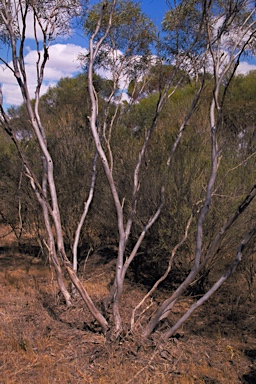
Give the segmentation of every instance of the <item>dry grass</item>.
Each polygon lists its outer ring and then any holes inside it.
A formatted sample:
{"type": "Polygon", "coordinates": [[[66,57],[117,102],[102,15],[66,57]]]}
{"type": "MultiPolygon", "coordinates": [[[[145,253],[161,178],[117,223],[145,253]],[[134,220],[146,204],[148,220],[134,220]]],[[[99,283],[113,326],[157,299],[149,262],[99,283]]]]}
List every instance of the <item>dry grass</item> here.
{"type": "MultiPolygon", "coordinates": [[[[0,266],[0,384],[38,384],[70,383],[75,384],[85,383],[102,384],[128,383],[135,384],[184,384],[205,383],[209,384],[251,382],[255,368],[256,335],[255,322],[255,302],[241,320],[228,322],[224,315],[227,310],[225,301],[216,297],[213,308],[209,306],[201,309],[179,333],[179,335],[160,347],[160,354],[157,350],[153,339],[141,344],[138,338],[127,336],[112,345],[95,329],[93,320],[78,297],[71,309],[66,309],[59,294],[53,274],[43,262],[31,256],[18,253],[12,240],[5,243],[1,243],[0,266]]],[[[95,301],[99,303],[106,294],[113,275],[113,263],[103,265],[99,259],[89,260],[83,275],[84,283],[95,301]],[[92,269],[94,276],[89,275],[92,269]]],[[[127,282],[123,300],[123,317],[128,320],[133,306],[140,300],[144,293],[143,287],[134,286],[127,282]]],[[[176,308],[173,319],[178,316],[188,304],[187,299],[176,308]]]]}

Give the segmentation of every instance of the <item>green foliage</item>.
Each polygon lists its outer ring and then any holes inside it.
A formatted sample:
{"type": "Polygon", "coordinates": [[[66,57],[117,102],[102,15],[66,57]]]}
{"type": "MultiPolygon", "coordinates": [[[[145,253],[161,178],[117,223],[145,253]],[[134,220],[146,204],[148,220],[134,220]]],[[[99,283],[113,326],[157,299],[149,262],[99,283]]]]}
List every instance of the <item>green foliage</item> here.
{"type": "MultiPolygon", "coordinates": [[[[33,198],[31,191],[28,185],[29,182],[24,174],[24,169],[21,160],[18,156],[17,151],[12,141],[1,132],[0,137],[0,217],[0,221],[10,226],[14,232],[14,233],[19,241],[22,233],[28,232],[34,235],[34,228],[40,217],[37,204],[33,198]]],[[[30,143],[26,139],[21,145],[26,152],[29,152],[30,143]]],[[[33,161],[37,162],[36,155],[36,151],[33,151],[33,161]]]]}
{"type": "Polygon", "coordinates": [[[155,114],[158,98],[158,94],[154,94],[146,98],[143,98],[140,102],[132,107],[130,112],[128,116],[125,116],[125,125],[134,136],[139,136],[149,128],[152,123],[152,120],[155,114]]]}
{"type": "Polygon", "coordinates": [[[100,94],[100,96],[104,98],[104,97],[107,98],[109,97],[113,90],[114,85],[113,80],[103,79],[99,76],[95,74],[94,75],[94,79],[93,84],[96,92],[100,94]]]}
{"type": "MultiPolygon", "coordinates": [[[[255,126],[256,120],[255,107],[256,109],[256,71],[252,71],[247,75],[240,75],[234,78],[231,84],[227,94],[225,103],[224,108],[224,115],[226,126],[230,133],[237,136],[245,133],[251,130],[255,126]]],[[[252,142],[249,146],[253,152],[253,147],[252,142]]]]}
{"type": "MultiPolygon", "coordinates": [[[[153,24],[142,12],[139,4],[130,0],[117,1],[117,2],[113,12],[112,22],[109,35],[106,37],[105,44],[110,47],[114,48],[121,51],[126,55],[145,55],[150,54],[149,47],[153,42],[155,38],[155,28],[153,24]]],[[[85,33],[90,36],[94,33],[99,19],[99,15],[102,14],[100,29],[96,37],[97,40],[103,37],[108,27],[109,19],[111,13],[113,9],[113,1],[102,1],[95,5],[89,13],[84,24],[85,33]]]]}
{"type": "Polygon", "coordinates": [[[197,54],[205,48],[206,44],[206,31],[203,26],[202,22],[203,10],[202,2],[197,0],[186,0],[180,2],[178,5],[168,11],[165,15],[163,22],[163,29],[166,33],[166,39],[165,43],[167,54],[173,56],[184,53],[189,51],[189,55],[197,54]]]}
{"type": "Polygon", "coordinates": [[[62,78],[55,87],[50,87],[45,95],[42,97],[40,105],[40,111],[43,117],[47,116],[44,120],[47,124],[57,128],[59,125],[59,117],[71,118],[76,124],[77,127],[86,125],[89,108],[88,100],[87,77],[85,74],[81,74],[74,78],[62,78]],[[48,116],[51,116],[50,120],[48,116]]]}
{"type": "MultiPolygon", "coordinates": [[[[86,35],[93,38],[94,44],[104,38],[103,43],[94,61],[94,67],[101,70],[105,68],[107,71],[111,71],[112,79],[115,83],[116,87],[120,86],[119,81],[121,77],[125,77],[131,80],[142,74],[145,69],[149,66],[152,59],[152,47],[154,46],[156,38],[156,28],[150,19],[142,13],[139,3],[136,3],[130,0],[120,1],[118,0],[115,5],[110,1],[102,1],[93,6],[85,19],[84,26],[84,30],[86,35]],[[108,31],[110,19],[112,25],[108,31]],[[109,33],[105,36],[107,30],[109,33]]],[[[81,57],[86,69],[88,64],[88,56],[81,57]]]]}
{"type": "MultiPolygon", "coordinates": [[[[198,86],[196,82],[185,81],[165,106],[145,154],[140,175],[139,197],[132,234],[128,249],[132,249],[140,232],[149,218],[155,211],[160,201],[160,192],[163,181],[166,187],[165,205],[160,217],[147,235],[139,251],[139,255],[133,264],[138,279],[146,278],[155,281],[156,277],[161,275],[167,266],[171,250],[182,238],[187,221],[193,209],[198,209],[204,194],[204,190],[210,170],[210,150],[208,112],[209,88],[205,88],[201,103],[187,125],[180,145],[172,158],[168,173],[166,169],[166,162],[180,126],[190,107],[194,93],[198,86]]],[[[54,161],[56,182],[66,242],[72,246],[74,232],[90,187],[92,164],[95,148],[88,127],[87,116],[89,111],[86,73],[71,79],[63,79],[43,96],[40,107],[46,129],[48,145],[54,161]]],[[[219,133],[222,156],[210,213],[204,225],[204,234],[207,246],[223,223],[224,219],[237,204],[248,190],[255,167],[255,157],[246,158],[253,153],[255,142],[255,74],[251,73],[246,76],[239,76],[235,78],[226,96],[226,103],[223,112],[223,123],[219,133]]],[[[119,193],[124,205],[124,213],[128,214],[131,205],[134,170],[145,132],[150,126],[157,106],[158,92],[143,97],[129,109],[123,111],[112,127],[111,143],[114,160],[113,173],[119,193]]],[[[24,227],[39,236],[41,225],[41,216],[38,204],[33,202],[29,181],[22,174],[23,170],[12,143],[5,139],[0,141],[1,209],[15,227],[19,222],[19,203],[22,208],[21,212],[24,227]]],[[[80,245],[87,244],[93,247],[115,244],[118,237],[116,225],[116,216],[112,199],[102,167],[98,162],[96,188],[93,202],[83,231],[80,245]]],[[[30,125],[23,107],[9,111],[15,132],[24,138],[22,144],[26,155],[32,165],[37,177],[41,178],[42,166],[37,144],[30,132],[30,125]]],[[[195,225],[193,221],[188,239],[179,252],[169,279],[169,284],[178,284],[193,262],[195,225]]],[[[102,118],[105,100],[111,89],[112,83],[96,76],[94,85],[100,101],[99,122],[102,118]]],[[[234,246],[234,238],[241,227],[246,227],[250,224],[242,217],[235,228],[220,246],[219,255],[234,246]]],[[[173,67],[167,67],[163,69],[167,77],[172,75],[173,67]]],[[[148,89],[156,88],[157,81],[153,77],[148,89]]]]}
{"type": "Polygon", "coordinates": [[[8,109],[8,115],[10,118],[12,122],[12,129],[15,134],[21,139],[29,139],[33,134],[30,122],[29,121],[27,111],[24,104],[20,105],[22,106],[16,107],[12,107],[8,109]]]}
{"type": "Polygon", "coordinates": [[[147,95],[148,96],[154,93],[163,91],[167,87],[179,85],[181,87],[183,87],[190,82],[188,74],[184,71],[177,69],[172,65],[165,65],[160,62],[151,66],[149,71],[147,75],[144,75],[141,81],[132,80],[129,85],[128,90],[128,94],[133,100],[142,99],[147,95]]]}

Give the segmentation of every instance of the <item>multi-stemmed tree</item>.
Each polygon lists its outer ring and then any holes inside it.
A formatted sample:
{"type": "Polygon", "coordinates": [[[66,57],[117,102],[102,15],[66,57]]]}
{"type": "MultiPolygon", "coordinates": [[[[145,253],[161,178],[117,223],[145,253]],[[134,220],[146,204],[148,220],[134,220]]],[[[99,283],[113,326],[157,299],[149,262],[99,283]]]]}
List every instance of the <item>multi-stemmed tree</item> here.
{"type": "MultiPolygon", "coordinates": [[[[103,1],[96,5],[85,15],[84,28],[89,40],[88,55],[81,57],[87,74],[90,103],[89,124],[95,147],[95,151],[89,195],[77,224],[73,247],[74,265],[72,266],[67,256],[64,241],[62,223],[55,180],[53,160],[47,142],[47,137],[40,110],[40,92],[49,55],[49,47],[54,37],[59,34],[80,9],[77,2],[65,0],[44,2],[38,1],[4,0],[0,6],[1,40],[10,45],[13,62],[8,62],[2,57],[1,62],[15,77],[20,88],[31,126],[39,147],[42,160],[40,173],[36,173],[12,128],[12,121],[1,105],[1,125],[15,143],[31,186],[42,210],[46,233],[45,243],[56,271],[58,283],[68,306],[73,301],[63,278],[63,266],[67,272],[74,286],[79,292],[91,313],[105,332],[110,328],[113,336],[118,337],[123,329],[120,309],[125,277],[130,264],[135,258],[147,233],[159,217],[165,202],[167,176],[172,162],[178,159],[174,156],[189,128],[189,123],[200,104],[205,88],[211,89],[208,105],[209,115],[204,131],[208,132],[211,148],[209,155],[211,165],[206,188],[202,188],[203,198],[191,211],[181,239],[170,252],[170,260],[165,273],[133,311],[131,325],[134,331],[134,323],[141,318],[136,312],[169,273],[178,248],[186,241],[192,220],[196,223],[195,251],[192,269],[182,283],[143,325],[144,331],[143,336],[148,337],[154,330],[158,323],[168,315],[179,298],[215,255],[219,243],[239,216],[248,208],[256,193],[255,184],[229,217],[224,218],[210,245],[204,248],[204,228],[206,219],[211,209],[212,198],[221,161],[221,149],[218,144],[223,124],[223,110],[228,89],[243,53],[253,51],[255,44],[255,7],[252,1],[187,0],[181,1],[168,11],[164,19],[165,43],[156,37],[154,26],[132,1],[103,1]],[[108,322],[105,316],[94,304],[76,274],[76,262],[77,246],[81,230],[94,194],[98,157],[102,165],[113,201],[117,219],[118,243],[115,278],[104,307],[111,307],[113,312],[113,324],[108,322]],[[166,159],[158,194],[158,203],[146,219],[131,248],[130,241],[132,230],[138,217],[142,178],[147,177],[146,154],[163,110],[189,75],[195,83],[190,103],[185,110],[166,159]],[[133,173],[129,192],[118,189],[116,173],[118,169],[113,143],[113,135],[131,111],[132,104],[145,95],[153,76],[155,84],[154,89],[156,101],[150,122],[146,126],[143,138],[132,161],[133,173]],[[26,40],[27,22],[29,17],[33,18],[34,36],[37,53],[35,65],[37,77],[34,101],[30,98],[28,77],[24,60],[24,49],[26,40]],[[95,72],[106,71],[111,79],[107,94],[101,95],[96,84],[95,72]],[[166,71],[166,62],[172,65],[172,70],[166,71]],[[154,44],[154,55],[150,51],[154,44]]],[[[195,310],[207,300],[233,272],[241,260],[244,248],[255,234],[256,227],[252,226],[248,232],[243,234],[237,245],[238,250],[233,262],[220,279],[163,335],[165,339],[171,336],[195,310]]]]}

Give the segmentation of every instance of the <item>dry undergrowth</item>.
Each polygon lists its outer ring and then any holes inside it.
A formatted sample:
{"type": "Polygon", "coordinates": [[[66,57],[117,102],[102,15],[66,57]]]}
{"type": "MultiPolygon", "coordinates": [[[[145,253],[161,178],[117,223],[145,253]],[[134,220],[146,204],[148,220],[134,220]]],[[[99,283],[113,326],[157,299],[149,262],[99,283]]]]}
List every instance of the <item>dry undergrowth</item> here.
{"type": "MultiPolygon", "coordinates": [[[[232,310],[229,309],[230,320],[228,320],[226,296],[221,300],[216,296],[213,307],[208,306],[201,309],[174,338],[165,345],[161,345],[157,353],[154,339],[141,344],[136,337],[128,335],[113,345],[102,336],[78,297],[71,309],[66,309],[58,292],[53,272],[38,258],[18,253],[16,248],[4,239],[0,246],[0,384],[22,383],[39,384],[70,383],[74,384],[87,383],[105,384],[126,383],[138,384],[155,383],[209,383],[255,383],[256,332],[255,315],[255,302],[246,310],[235,311],[236,316],[241,315],[238,319],[232,318],[232,310]]],[[[84,283],[95,301],[99,303],[106,293],[113,274],[113,263],[103,264],[98,257],[87,262],[83,277],[84,283]],[[93,269],[93,277],[89,274],[93,269]]],[[[143,287],[133,285],[128,280],[123,301],[123,315],[129,317],[131,309],[142,297],[145,292],[143,287]]],[[[187,304],[186,298],[172,316],[178,316],[187,304]]]]}

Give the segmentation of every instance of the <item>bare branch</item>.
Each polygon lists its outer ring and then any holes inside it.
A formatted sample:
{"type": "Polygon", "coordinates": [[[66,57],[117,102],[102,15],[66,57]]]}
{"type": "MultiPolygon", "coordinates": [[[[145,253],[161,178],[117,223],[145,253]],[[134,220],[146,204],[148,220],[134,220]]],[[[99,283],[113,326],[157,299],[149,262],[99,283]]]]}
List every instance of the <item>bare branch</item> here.
{"type": "Polygon", "coordinates": [[[233,262],[230,266],[216,283],[212,287],[212,288],[208,290],[206,294],[195,303],[191,305],[187,312],[180,318],[174,326],[163,335],[164,340],[166,340],[173,335],[192,314],[199,307],[213,295],[222,285],[233,273],[242,260],[243,252],[244,249],[253,236],[255,236],[256,232],[256,226],[254,226],[244,237],[239,246],[237,252],[236,257],[233,262]]]}
{"type": "Polygon", "coordinates": [[[191,215],[187,223],[184,235],[180,242],[173,248],[166,271],[165,272],[156,282],[153,286],[143,298],[137,305],[134,309],[132,313],[131,322],[131,329],[133,329],[135,322],[135,314],[138,309],[142,306],[147,299],[147,298],[151,296],[154,291],[156,290],[160,283],[164,281],[168,275],[172,267],[174,257],[175,257],[177,251],[183,244],[186,240],[188,236],[188,232],[192,221],[193,215],[191,215]]]}

